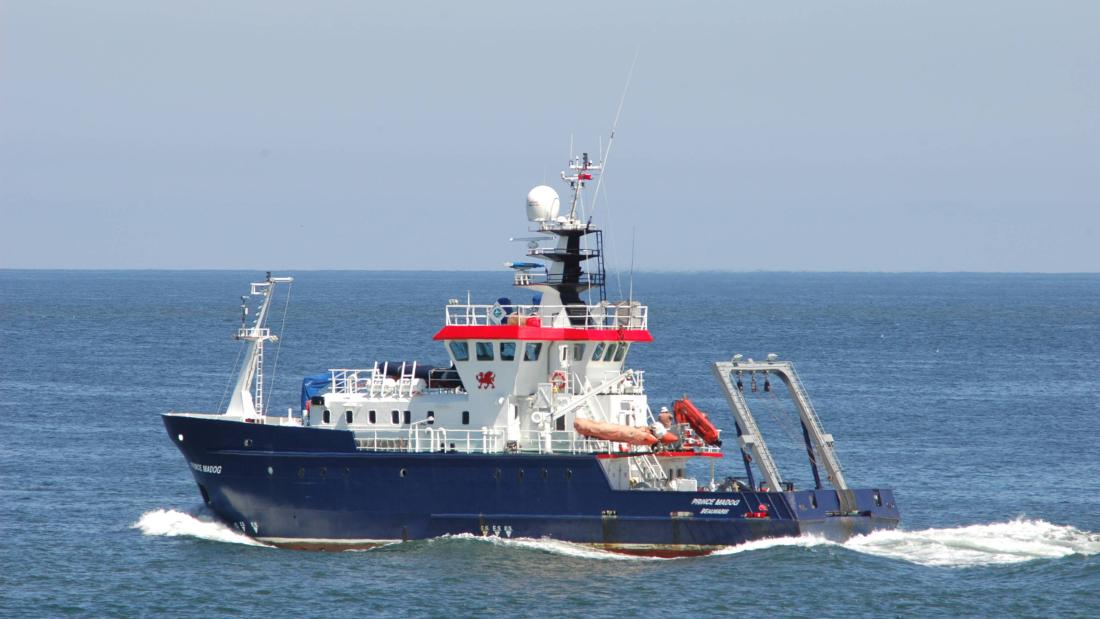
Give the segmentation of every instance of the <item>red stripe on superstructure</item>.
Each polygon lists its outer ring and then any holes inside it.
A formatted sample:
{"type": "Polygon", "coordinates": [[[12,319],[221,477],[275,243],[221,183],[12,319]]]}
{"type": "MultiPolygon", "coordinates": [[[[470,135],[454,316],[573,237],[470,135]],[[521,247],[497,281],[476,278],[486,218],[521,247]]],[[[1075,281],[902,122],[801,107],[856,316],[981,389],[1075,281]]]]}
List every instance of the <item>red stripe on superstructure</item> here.
{"type": "Polygon", "coordinates": [[[578,341],[606,341],[651,342],[653,339],[648,330],[636,329],[629,330],[533,327],[517,325],[491,325],[487,326],[445,326],[432,339],[437,340],[455,340],[474,339],[497,340],[578,341]]]}

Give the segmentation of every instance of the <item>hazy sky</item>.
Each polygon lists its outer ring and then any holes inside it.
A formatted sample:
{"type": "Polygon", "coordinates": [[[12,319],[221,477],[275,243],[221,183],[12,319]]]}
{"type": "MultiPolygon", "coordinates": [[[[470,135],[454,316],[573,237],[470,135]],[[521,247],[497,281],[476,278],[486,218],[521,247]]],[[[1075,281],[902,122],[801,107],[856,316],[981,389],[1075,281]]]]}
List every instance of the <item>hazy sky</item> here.
{"type": "Polygon", "coordinates": [[[98,1],[2,0],[0,21],[0,268],[494,269],[523,253],[508,237],[525,235],[524,200],[529,187],[558,178],[573,134],[577,149],[595,153],[609,131],[635,50],[641,49],[606,174],[607,203],[597,207],[596,222],[608,227],[612,266],[627,264],[634,234],[638,269],[1014,271],[1100,271],[1100,2],[761,2],[483,3],[204,1],[98,1]]]}

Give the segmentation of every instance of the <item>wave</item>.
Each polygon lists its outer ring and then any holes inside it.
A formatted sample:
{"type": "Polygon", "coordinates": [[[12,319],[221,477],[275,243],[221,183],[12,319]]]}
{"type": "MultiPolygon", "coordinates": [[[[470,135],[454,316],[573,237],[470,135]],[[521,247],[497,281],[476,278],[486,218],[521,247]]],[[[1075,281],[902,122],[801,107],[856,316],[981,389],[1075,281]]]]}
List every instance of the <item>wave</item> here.
{"type": "Polygon", "coordinates": [[[142,514],[138,521],[132,524],[131,528],[140,530],[144,535],[172,537],[183,536],[212,541],[255,546],[267,546],[233,529],[209,515],[200,512],[191,513],[168,509],[155,509],[142,514]]]}

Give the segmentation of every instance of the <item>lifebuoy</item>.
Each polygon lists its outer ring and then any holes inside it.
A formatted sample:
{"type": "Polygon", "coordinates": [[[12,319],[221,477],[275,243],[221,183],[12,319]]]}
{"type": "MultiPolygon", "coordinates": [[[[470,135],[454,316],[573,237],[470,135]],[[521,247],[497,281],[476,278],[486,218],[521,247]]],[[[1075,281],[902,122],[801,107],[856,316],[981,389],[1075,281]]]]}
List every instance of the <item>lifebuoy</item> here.
{"type": "Polygon", "coordinates": [[[552,373],[550,380],[554,392],[561,392],[567,387],[568,377],[564,371],[559,370],[552,373]]]}

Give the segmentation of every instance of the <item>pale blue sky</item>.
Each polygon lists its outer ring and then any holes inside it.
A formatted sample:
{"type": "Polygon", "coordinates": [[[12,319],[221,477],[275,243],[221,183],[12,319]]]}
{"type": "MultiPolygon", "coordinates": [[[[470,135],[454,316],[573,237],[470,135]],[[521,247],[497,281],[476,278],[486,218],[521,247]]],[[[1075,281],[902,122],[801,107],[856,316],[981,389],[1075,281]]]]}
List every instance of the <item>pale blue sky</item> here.
{"type": "Polygon", "coordinates": [[[494,269],[523,252],[506,238],[525,233],[524,198],[529,187],[558,177],[573,133],[578,150],[594,152],[610,126],[635,49],[640,53],[606,177],[608,203],[597,210],[597,222],[610,227],[611,264],[626,264],[633,230],[639,269],[950,271],[1100,271],[1100,2],[946,2],[472,3],[205,1],[186,2],[5,0],[0,6],[0,268],[494,269]]]}

